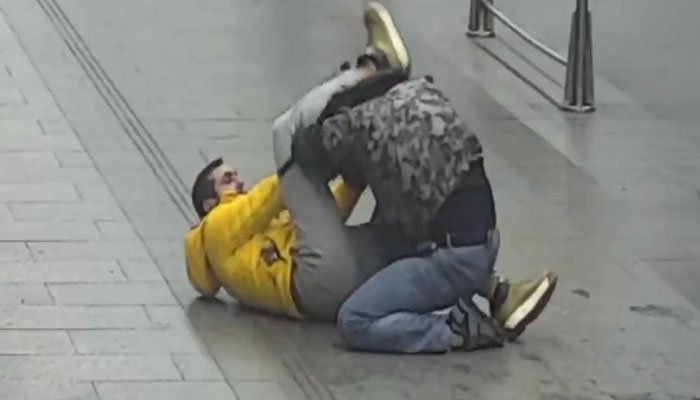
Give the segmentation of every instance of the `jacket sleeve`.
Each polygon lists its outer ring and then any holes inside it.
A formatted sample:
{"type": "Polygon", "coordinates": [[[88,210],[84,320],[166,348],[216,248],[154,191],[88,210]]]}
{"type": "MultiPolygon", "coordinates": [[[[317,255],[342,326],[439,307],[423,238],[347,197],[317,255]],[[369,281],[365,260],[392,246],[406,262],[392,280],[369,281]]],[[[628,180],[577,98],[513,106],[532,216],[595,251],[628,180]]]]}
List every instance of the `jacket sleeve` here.
{"type": "Polygon", "coordinates": [[[344,182],[339,183],[334,185],[332,191],[336,201],[341,217],[344,223],[349,218],[358,202],[361,195],[365,188],[352,185],[344,182]]]}
{"type": "Polygon", "coordinates": [[[276,174],[261,181],[247,193],[239,195],[227,202],[221,204],[214,208],[204,221],[205,246],[208,253],[216,258],[229,254],[246,242],[253,236],[263,230],[283,209],[283,201],[278,177],[276,174]]]}

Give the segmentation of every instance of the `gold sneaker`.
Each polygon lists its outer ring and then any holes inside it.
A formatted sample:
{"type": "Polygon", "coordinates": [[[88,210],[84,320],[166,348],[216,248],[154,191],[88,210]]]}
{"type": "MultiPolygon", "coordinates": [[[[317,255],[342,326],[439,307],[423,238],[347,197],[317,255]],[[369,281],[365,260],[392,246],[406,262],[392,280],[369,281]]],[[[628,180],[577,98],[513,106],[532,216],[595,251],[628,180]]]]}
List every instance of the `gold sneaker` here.
{"type": "Polygon", "coordinates": [[[505,280],[498,282],[491,299],[491,314],[503,331],[508,341],[513,341],[521,335],[527,326],[537,318],[548,303],[556,287],[558,276],[550,271],[545,271],[538,278],[517,283],[510,283],[505,280]]]}
{"type": "Polygon", "coordinates": [[[408,51],[400,34],[388,10],[381,4],[374,2],[370,2],[364,13],[364,23],[368,34],[367,49],[367,53],[371,55],[376,55],[378,51],[381,56],[386,57],[389,67],[403,70],[407,75],[410,74],[411,63],[408,51]]]}

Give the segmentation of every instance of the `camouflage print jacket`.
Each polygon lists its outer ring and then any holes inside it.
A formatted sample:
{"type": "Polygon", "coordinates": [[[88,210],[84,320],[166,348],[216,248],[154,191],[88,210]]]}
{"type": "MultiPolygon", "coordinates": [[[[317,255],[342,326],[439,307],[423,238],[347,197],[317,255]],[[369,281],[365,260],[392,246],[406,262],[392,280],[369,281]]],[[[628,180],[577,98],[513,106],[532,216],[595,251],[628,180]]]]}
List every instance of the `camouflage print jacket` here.
{"type": "Polygon", "coordinates": [[[400,83],[381,96],[370,100],[350,109],[345,109],[336,115],[325,120],[321,129],[323,144],[336,168],[341,171],[346,181],[366,183],[370,187],[377,202],[378,217],[383,222],[396,224],[416,241],[425,240],[431,222],[448,195],[456,188],[472,162],[482,158],[482,148],[477,138],[459,117],[444,94],[425,78],[416,78],[400,83]]]}

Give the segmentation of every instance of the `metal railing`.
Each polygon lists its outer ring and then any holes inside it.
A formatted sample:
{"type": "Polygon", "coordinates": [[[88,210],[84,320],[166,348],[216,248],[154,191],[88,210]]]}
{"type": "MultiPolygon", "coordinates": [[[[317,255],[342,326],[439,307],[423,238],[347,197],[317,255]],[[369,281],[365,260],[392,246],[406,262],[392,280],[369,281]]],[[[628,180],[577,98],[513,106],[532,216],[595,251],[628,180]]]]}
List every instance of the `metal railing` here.
{"type": "Polygon", "coordinates": [[[571,28],[569,40],[568,59],[558,53],[529,34],[496,8],[492,5],[494,0],[471,0],[467,37],[495,38],[494,19],[497,19],[528,43],[556,62],[566,67],[566,77],[563,102],[558,105],[563,110],[575,112],[590,112],[595,110],[594,97],[594,86],[592,54],[591,16],[588,5],[588,0],[577,0],[576,8],[572,15],[571,28]]]}

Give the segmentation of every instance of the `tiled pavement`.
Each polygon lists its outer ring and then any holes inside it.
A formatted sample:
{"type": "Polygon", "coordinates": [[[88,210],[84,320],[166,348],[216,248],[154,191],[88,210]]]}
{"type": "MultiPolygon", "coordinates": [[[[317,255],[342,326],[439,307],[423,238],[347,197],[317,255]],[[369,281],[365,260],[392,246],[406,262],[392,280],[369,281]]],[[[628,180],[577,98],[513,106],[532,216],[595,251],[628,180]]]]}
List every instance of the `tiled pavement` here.
{"type": "MultiPolygon", "coordinates": [[[[0,12],[0,398],[9,400],[168,399],[236,399],[235,395],[193,330],[183,322],[185,314],[99,172],[4,18],[0,12]]],[[[252,390],[244,385],[241,393],[252,390]]]]}

